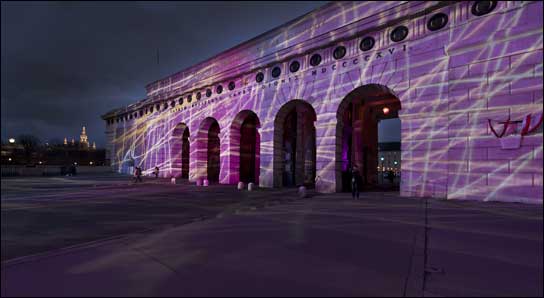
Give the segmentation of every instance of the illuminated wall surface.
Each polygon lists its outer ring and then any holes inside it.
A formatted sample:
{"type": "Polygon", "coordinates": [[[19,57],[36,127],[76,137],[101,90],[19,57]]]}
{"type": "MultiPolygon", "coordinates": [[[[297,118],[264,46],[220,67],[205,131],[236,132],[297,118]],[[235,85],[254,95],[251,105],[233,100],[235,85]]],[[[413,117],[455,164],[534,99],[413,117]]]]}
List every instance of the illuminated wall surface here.
{"type": "Polygon", "coordinates": [[[429,196],[452,199],[515,201],[543,204],[543,136],[541,123],[543,106],[543,41],[542,2],[524,1],[463,1],[458,3],[430,2],[369,2],[333,3],[183,71],[147,85],[147,98],[132,105],[105,114],[108,151],[113,167],[120,172],[131,173],[134,165],[142,167],[147,175],[157,166],[164,177],[187,175],[191,181],[217,175],[220,183],[234,184],[241,180],[240,168],[245,179],[256,179],[260,186],[268,187],[305,184],[314,181],[319,192],[338,192],[342,186],[342,164],[349,154],[355,164],[363,162],[357,156],[373,134],[370,109],[384,104],[396,106],[401,123],[402,173],[400,191],[402,196],[429,196]],[[348,144],[343,136],[358,135],[348,144]],[[255,172],[248,171],[246,167],[255,167],[255,172]],[[496,137],[490,127],[501,137],[496,137]]]}

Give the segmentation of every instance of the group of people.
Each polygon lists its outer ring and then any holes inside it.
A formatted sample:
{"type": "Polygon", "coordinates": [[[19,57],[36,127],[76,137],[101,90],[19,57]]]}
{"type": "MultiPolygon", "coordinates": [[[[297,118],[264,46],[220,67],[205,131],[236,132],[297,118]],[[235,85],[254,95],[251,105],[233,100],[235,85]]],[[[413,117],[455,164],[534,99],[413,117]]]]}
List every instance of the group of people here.
{"type": "MultiPolygon", "coordinates": [[[[359,199],[360,194],[360,190],[362,182],[362,178],[358,168],[355,164],[351,169],[351,181],[352,199],[359,199]]],[[[135,167],[134,174],[134,182],[141,182],[143,181],[141,177],[142,175],[142,167],[135,167]]],[[[390,171],[388,174],[388,178],[392,183],[395,176],[394,172],[390,171]]],[[[153,174],[157,180],[159,173],[159,168],[155,167],[153,174]]]]}
{"type": "MultiPolygon", "coordinates": [[[[143,182],[142,177],[142,168],[140,167],[135,167],[134,172],[134,182],[143,182]]],[[[157,167],[156,166],[153,172],[153,173],[156,179],[158,178],[159,172],[159,168],[157,167]]]]}

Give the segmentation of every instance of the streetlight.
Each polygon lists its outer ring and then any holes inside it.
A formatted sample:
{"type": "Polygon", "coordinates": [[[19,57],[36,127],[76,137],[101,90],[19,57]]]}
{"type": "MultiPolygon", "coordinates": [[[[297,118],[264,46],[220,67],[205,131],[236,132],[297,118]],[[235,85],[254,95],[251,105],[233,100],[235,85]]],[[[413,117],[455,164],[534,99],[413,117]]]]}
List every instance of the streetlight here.
{"type": "Polygon", "coordinates": [[[9,140],[9,144],[10,142],[11,144],[15,143],[15,139],[13,138],[9,138],[8,142],[9,140]]]}
{"type": "Polygon", "coordinates": [[[12,161],[12,160],[11,156],[9,159],[8,157],[8,161],[12,161]]]}
{"type": "Polygon", "coordinates": [[[384,107],[382,110],[384,115],[387,115],[389,112],[390,111],[388,107],[384,107]]]}
{"type": "Polygon", "coordinates": [[[378,166],[378,170],[379,174],[378,177],[380,182],[379,183],[383,184],[383,173],[385,169],[384,166],[384,158],[382,155],[380,158],[381,164],[379,168],[378,166]]]}

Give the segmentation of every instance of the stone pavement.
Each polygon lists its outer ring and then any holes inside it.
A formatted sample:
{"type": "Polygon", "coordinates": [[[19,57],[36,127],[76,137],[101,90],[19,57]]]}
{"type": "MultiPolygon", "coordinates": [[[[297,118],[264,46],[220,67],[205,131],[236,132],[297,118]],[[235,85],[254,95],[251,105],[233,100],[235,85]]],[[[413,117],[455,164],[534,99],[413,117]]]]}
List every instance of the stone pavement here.
{"type": "Polygon", "coordinates": [[[2,261],[32,254],[40,253],[51,250],[130,233],[160,229],[166,226],[178,225],[204,218],[214,217],[218,214],[253,208],[267,204],[276,204],[296,198],[296,193],[292,190],[261,190],[257,192],[239,192],[233,186],[215,185],[204,188],[181,182],[176,185],[169,184],[169,179],[145,179],[143,184],[133,184],[129,176],[109,174],[97,176],[10,178],[2,179],[1,200],[2,214],[1,218],[2,246],[1,255],[2,261]]]}
{"type": "Polygon", "coordinates": [[[135,233],[121,239],[95,243],[36,258],[24,258],[11,262],[4,262],[2,268],[2,296],[228,296],[441,296],[542,296],[543,227],[541,206],[515,204],[447,201],[399,198],[392,193],[367,193],[364,200],[354,202],[345,194],[324,195],[232,214],[227,213],[205,220],[146,233],[135,233]]]}

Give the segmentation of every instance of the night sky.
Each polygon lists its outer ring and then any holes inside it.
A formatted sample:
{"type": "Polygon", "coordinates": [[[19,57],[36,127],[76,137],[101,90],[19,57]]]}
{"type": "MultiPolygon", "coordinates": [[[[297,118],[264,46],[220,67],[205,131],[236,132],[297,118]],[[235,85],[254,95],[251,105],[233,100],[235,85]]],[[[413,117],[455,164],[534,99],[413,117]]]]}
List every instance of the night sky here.
{"type": "MultiPolygon", "coordinates": [[[[61,142],[64,136],[78,140],[82,125],[86,126],[90,141],[96,141],[98,147],[105,146],[104,123],[99,116],[110,110],[133,103],[145,97],[145,85],[193,65],[289,21],[327,3],[327,1],[305,2],[228,2],[2,2],[1,103],[1,136],[3,141],[24,133],[36,135],[44,142],[61,142]],[[159,64],[157,64],[157,48],[159,52],[159,64]]],[[[395,120],[380,126],[380,141],[400,141],[400,122],[395,120]]]]}
{"type": "Polygon", "coordinates": [[[105,146],[104,123],[99,116],[112,109],[123,106],[145,98],[145,85],[195,64],[317,8],[324,5],[326,1],[310,2],[88,2],[2,2],[1,103],[1,134],[2,140],[25,133],[36,135],[43,141],[61,141],[65,137],[78,139],[82,125],[86,126],[90,142],[95,141],[98,147],[105,146]],[[157,65],[157,48],[160,58],[157,65]]]}

